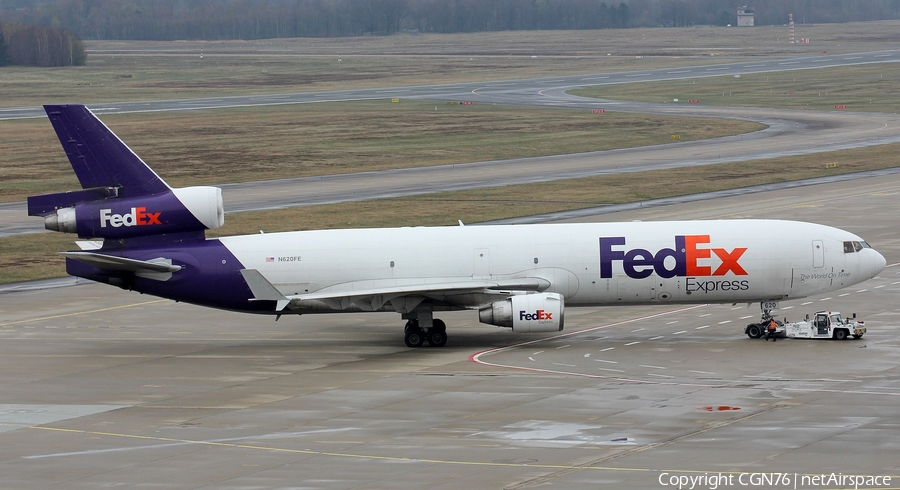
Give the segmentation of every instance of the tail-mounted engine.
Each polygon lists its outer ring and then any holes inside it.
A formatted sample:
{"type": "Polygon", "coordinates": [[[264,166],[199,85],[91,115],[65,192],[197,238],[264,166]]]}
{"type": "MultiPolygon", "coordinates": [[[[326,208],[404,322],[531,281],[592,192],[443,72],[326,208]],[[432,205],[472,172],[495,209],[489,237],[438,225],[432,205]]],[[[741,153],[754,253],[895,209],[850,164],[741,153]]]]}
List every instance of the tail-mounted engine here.
{"type": "Polygon", "coordinates": [[[30,216],[43,216],[46,228],[50,230],[76,234],[83,238],[97,238],[118,239],[152,235],[201,231],[217,228],[224,224],[224,209],[221,189],[216,187],[192,187],[168,190],[159,193],[129,197],[119,197],[119,189],[115,187],[99,187],[64,193],[28,197],[28,211],[30,216]]]}
{"type": "Polygon", "coordinates": [[[562,330],[564,323],[564,299],[562,295],[555,293],[536,293],[515,295],[505,300],[495,302],[479,310],[479,322],[510,328],[515,332],[527,333],[532,332],[553,332],[562,330]]]}

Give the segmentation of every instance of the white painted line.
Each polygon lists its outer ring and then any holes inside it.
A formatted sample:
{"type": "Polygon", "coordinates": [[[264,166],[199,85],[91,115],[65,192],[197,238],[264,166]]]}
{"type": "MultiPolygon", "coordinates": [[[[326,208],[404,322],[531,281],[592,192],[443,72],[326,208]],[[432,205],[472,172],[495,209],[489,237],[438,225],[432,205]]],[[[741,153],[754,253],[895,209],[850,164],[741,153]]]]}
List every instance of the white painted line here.
{"type": "Polygon", "coordinates": [[[645,375],[650,376],[652,376],[664,378],[675,378],[672,376],[664,375],[652,373],[648,373],[645,375]]]}
{"type": "Polygon", "coordinates": [[[876,286],[872,289],[876,289],[885,287],[885,285],[878,285],[880,286],[876,286]]]}
{"type": "Polygon", "coordinates": [[[625,346],[629,346],[641,343],[639,341],[635,341],[633,342],[624,344],[625,346]]]}
{"type": "Polygon", "coordinates": [[[532,357],[528,357],[529,360],[533,362],[536,360],[532,357]]]}
{"type": "Polygon", "coordinates": [[[708,374],[712,375],[716,373],[712,372],[708,372],[696,370],[690,370],[689,372],[701,374],[708,374]]]}
{"type": "Polygon", "coordinates": [[[535,356],[544,352],[543,349],[542,351],[538,351],[532,354],[534,356],[535,356]]]}
{"type": "Polygon", "coordinates": [[[710,313],[705,313],[707,314],[702,314],[698,316],[700,317],[704,317],[709,316],[712,314],[710,313]]]}
{"type": "Polygon", "coordinates": [[[739,318],[741,320],[748,319],[753,317],[753,315],[746,315],[748,316],[743,316],[739,318]]]}
{"type": "Polygon", "coordinates": [[[801,306],[806,305],[812,304],[814,302],[811,301],[807,302],[801,303],[801,306]]]}
{"type": "Polygon", "coordinates": [[[858,56],[856,57],[846,57],[842,59],[847,60],[851,60],[858,59],[862,59],[862,57],[858,56]]]}
{"type": "Polygon", "coordinates": [[[616,361],[607,360],[599,359],[594,359],[594,361],[599,362],[611,363],[614,364],[619,363],[616,361]]]}
{"type": "Polygon", "coordinates": [[[556,348],[557,350],[560,349],[566,348],[571,346],[569,345],[563,345],[565,346],[560,346],[556,348]]]}
{"type": "Polygon", "coordinates": [[[753,65],[744,65],[743,68],[761,67],[766,66],[763,64],[757,64],[753,65]]]}
{"type": "Polygon", "coordinates": [[[838,297],[842,297],[847,296],[851,293],[843,293],[839,295],[838,296],[838,297]]]}
{"type": "Polygon", "coordinates": [[[622,370],[605,368],[598,368],[598,370],[613,372],[625,373],[624,372],[626,371],[622,370]]]}
{"type": "Polygon", "coordinates": [[[885,57],[889,57],[894,55],[892,54],[879,54],[881,55],[877,55],[873,56],[876,58],[885,57]]]}
{"type": "Polygon", "coordinates": [[[677,335],[682,334],[687,332],[683,330],[682,331],[674,332],[673,335],[677,335]]]}
{"type": "Polygon", "coordinates": [[[855,291],[859,293],[861,292],[865,292],[869,290],[867,289],[863,289],[861,290],[855,291]]]}
{"type": "Polygon", "coordinates": [[[641,367],[657,369],[663,369],[663,370],[667,369],[667,368],[659,366],[651,365],[638,365],[641,367]]]}
{"type": "Polygon", "coordinates": [[[603,79],[607,79],[610,77],[606,76],[600,76],[598,77],[592,77],[582,78],[583,81],[588,80],[603,79]]]}
{"type": "MultiPolygon", "coordinates": [[[[679,70],[677,71],[672,71],[666,72],[669,74],[687,73],[691,71],[689,70],[679,70]]],[[[761,64],[760,66],[762,66],[761,64]]]]}
{"type": "Polygon", "coordinates": [[[777,63],[780,65],[784,65],[799,64],[799,62],[798,61],[795,61],[791,62],[783,62],[777,63]]]}
{"type": "Polygon", "coordinates": [[[576,367],[576,365],[561,363],[553,363],[553,365],[563,366],[568,367],[576,367]]]}
{"type": "Polygon", "coordinates": [[[893,285],[900,284],[900,281],[894,281],[896,282],[892,282],[891,285],[893,285]]]}
{"type": "Polygon", "coordinates": [[[585,358],[588,358],[592,355],[590,353],[584,354],[583,358],[584,357],[585,358]]]}
{"type": "Polygon", "coordinates": [[[744,307],[742,306],[740,307],[732,307],[731,309],[732,311],[737,310],[743,309],[744,307]]]}
{"type": "Polygon", "coordinates": [[[640,328],[638,329],[630,331],[633,333],[634,332],[638,332],[646,329],[644,328],[640,328]]]}
{"type": "Polygon", "coordinates": [[[823,298],[818,301],[827,301],[833,299],[830,297],[825,297],[827,298],[823,298]]]}
{"type": "Polygon", "coordinates": [[[600,350],[600,352],[603,352],[615,349],[615,347],[610,347],[600,350]]]}
{"type": "Polygon", "coordinates": [[[781,308],[783,310],[790,309],[794,308],[794,306],[788,306],[781,308]]]}
{"type": "Polygon", "coordinates": [[[728,67],[722,67],[720,68],[709,68],[705,70],[707,71],[719,71],[728,69],[728,67]]]}
{"type": "Polygon", "coordinates": [[[695,330],[705,329],[706,328],[710,327],[710,325],[703,325],[705,326],[696,327],[695,330]]]}
{"type": "Polygon", "coordinates": [[[717,323],[720,325],[730,323],[733,321],[731,320],[727,320],[723,321],[717,323]]]}
{"type": "Polygon", "coordinates": [[[674,321],[666,322],[666,325],[670,325],[676,323],[678,323],[678,320],[676,320],[674,321]]]}
{"type": "Polygon", "coordinates": [[[665,337],[663,336],[657,336],[647,339],[650,341],[660,339],[665,337]]]}

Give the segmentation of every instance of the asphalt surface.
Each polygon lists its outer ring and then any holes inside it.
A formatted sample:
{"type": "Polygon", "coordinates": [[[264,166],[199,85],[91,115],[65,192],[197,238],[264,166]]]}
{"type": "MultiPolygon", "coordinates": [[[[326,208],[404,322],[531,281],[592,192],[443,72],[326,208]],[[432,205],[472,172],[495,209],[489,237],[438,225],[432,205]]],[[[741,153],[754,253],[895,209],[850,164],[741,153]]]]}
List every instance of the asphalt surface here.
{"type": "Polygon", "coordinates": [[[900,473],[900,367],[900,305],[900,228],[895,217],[900,175],[884,176],[646,208],[577,219],[613,221],[734,217],[799,219],[841,227],[865,237],[891,264],[879,277],[844,291],[783,303],[777,313],[795,321],[821,308],[859,314],[870,330],[862,339],[843,341],[782,340],[774,343],[746,338],[742,326],[759,317],[758,305],[662,306],[567,309],[564,335],[522,335],[479,323],[471,311],[443,315],[450,336],[447,347],[410,349],[403,346],[401,322],[396,314],[357,314],[270,318],[207,310],[93,284],[0,293],[0,471],[3,488],[318,488],[331,489],[586,488],[673,488],[671,478],[721,474],[732,481],[717,488],[839,488],[794,481],[807,475],[830,474],[893,477],[893,484],[860,488],[896,488],[900,473]],[[750,477],[788,473],[789,484],[751,484],[750,477]]]}
{"type": "MultiPolygon", "coordinates": [[[[708,107],[691,104],[652,104],[596,100],[568,95],[564,91],[581,86],[729,75],[899,61],[900,54],[898,50],[855,54],[752,61],[731,64],[633,72],[477,83],[274,95],[104,104],[91,107],[98,115],[127,112],[188,110],[276,104],[293,104],[395,97],[434,100],[470,100],[479,103],[565,107],[576,109],[598,109],[655,114],[738,118],[757,121],[767,125],[765,130],[745,135],[656,146],[536,158],[507,160],[294,179],[239,183],[223,185],[227,213],[416,195],[429,193],[549,181],[618,173],[682,167],[814,153],[900,142],[900,117],[893,114],[708,107]]],[[[44,231],[41,219],[27,217],[25,202],[0,204],[0,237],[44,231]]],[[[0,119],[46,117],[40,108],[0,109],[0,119]]]]}

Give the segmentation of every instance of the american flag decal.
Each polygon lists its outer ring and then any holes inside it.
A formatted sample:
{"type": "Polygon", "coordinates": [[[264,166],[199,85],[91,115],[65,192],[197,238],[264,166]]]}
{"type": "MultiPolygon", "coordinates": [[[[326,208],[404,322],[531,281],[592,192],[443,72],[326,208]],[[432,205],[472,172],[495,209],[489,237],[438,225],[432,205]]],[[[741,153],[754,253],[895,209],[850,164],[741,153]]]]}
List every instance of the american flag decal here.
{"type": "Polygon", "coordinates": [[[267,262],[275,262],[275,258],[273,257],[266,257],[265,260],[267,262]]]}

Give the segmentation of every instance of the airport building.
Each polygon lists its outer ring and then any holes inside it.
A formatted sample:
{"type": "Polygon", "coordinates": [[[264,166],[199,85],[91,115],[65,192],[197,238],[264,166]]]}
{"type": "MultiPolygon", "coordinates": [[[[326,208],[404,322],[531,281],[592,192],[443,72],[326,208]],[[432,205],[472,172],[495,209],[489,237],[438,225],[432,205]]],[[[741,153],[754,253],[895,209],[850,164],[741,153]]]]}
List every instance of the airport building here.
{"type": "Polygon", "coordinates": [[[752,8],[748,8],[747,6],[743,6],[737,10],[737,27],[750,27],[754,26],[754,12],[752,8]]]}

